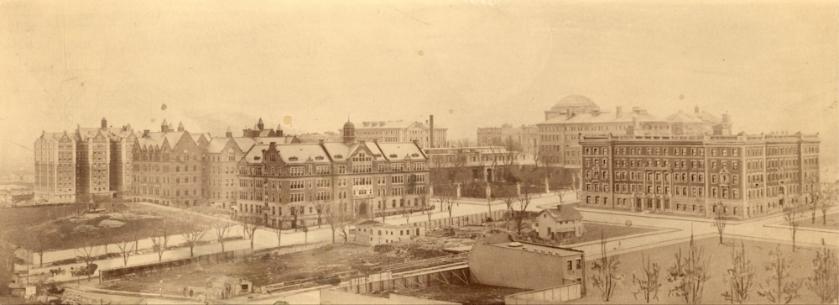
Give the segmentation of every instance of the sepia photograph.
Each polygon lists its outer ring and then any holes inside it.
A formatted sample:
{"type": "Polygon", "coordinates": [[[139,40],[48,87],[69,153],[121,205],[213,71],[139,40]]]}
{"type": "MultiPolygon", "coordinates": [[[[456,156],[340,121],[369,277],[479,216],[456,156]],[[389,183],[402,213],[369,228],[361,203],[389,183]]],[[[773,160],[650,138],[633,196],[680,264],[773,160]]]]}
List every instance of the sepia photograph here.
{"type": "Polygon", "coordinates": [[[839,304],[839,0],[403,0],[201,0],[0,0],[0,304],[84,305],[493,304],[839,304]]]}

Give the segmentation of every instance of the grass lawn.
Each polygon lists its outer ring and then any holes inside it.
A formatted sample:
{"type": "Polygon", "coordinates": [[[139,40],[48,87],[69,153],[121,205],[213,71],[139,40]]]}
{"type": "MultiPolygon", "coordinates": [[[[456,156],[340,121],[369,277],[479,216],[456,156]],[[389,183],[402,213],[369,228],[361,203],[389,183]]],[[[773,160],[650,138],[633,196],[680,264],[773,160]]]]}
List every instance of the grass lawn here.
{"type": "MultiPolygon", "coordinates": [[[[674,285],[666,281],[667,270],[673,263],[675,254],[681,247],[683,255],[687,252],[688,242],[679,244],[633,252],[619,255],[620,262],[618,272],[624,276],[619,282],[616,290],[610,303],[629,304],[645,303],[643,299],[634,299],[632,291],[636,289],[632,284],[633,273],[641,276],[642,254],[648,256],[653,263],[657,263],[661,266],[659,300],[652,303],[663,304],[681,304],[685,303],[677,296],[669,296],[668,292],[674,285]]],[[[726,245],[720,245],[716,238],[705,238],[695,242],[704,249],[705,256],[708,261],[708,269],[709,278],[705,285],[702,301],[705,304],[725,304],[729,303],[720,295],[728,288],[723,280],[727,270],[731,265],[731,244],[735,243],[739,245],[741,241],[726,239],[726,245]]],[[[769,251],[775,248],[776,244],[763,242],[747,241],[742,241],[745,245],[746,254],[751,261],[755,271],[754,284],[746,303],[763,304],[769,301],[757,294],[758,285],[765,285],[771,273],[764,268],[770,259],[769,251]]],[[[792,279],[803,280],[812,273],[811,261],[815,256],[815,249],[798,248],[793,256],[790,245],[781,245],[782,252],[788,257],[793,257],[790,270],[792,279]]],[[[587,286],[587,296],[570,303],[591,304],[603,303],[600,296],[600,290],[592,286],[591,276],[592,272],[588,271],[587,286]]],[[[792,301],[793,304],[814,304],[819,302],[818,297],[804,285],[798,291],[800,297],[792,301]]],[[[587,262],[590,269],[593,262],[587,262]]]]}
{"type": "Polygon", "coordinates": [[[5,234],[1,237],[7,242],[33,250],[41,248],[45,250],[75,248],[83,246],[88,243],[100,244],[139,239],[150,237],[161,227],[165,225],[170,234],[178,234],[202,225],[210,225],[206,219],[195,217],[186,217],[139,205],[128,205],[120,208],[115,212],[90,213],[79,215],[74,207],[41,207],[6,209],[0,213],[5,234]],[[6,220],[18,225],[8,226],[6,220]]]}
{"type": "MultiPolygon", "coordinates": [[[[398,247],[386,252],[375,252],[373,248],[349,244],[337,244],[323,248],[274,257],[254,257],[250,261],[232,262],[209,265],[195,265],[107,283],[103,286],[108,289],[135,291],[158,292],[160,287],[160,280],[164,281],[164,293],[181,294],[184,286],[204,286],[209,277],[224,275],[251,280],[257,286],[274,283],[313,278],[322,275],[328,276],[340,272],[369,270],[370,267],[400,263],[412,259],[429,258],[429,251],[410,248],[398,247]]],[[[449,255],[444,252],[438,251],[437,256],[449,255]]]]}
{"type": "Polygon", "coordinates": [[[809,216],[802,220],[798,222],[801,227],[815,228],[826,229],[834,229],[839,230],[839,213],[828,214],[824,220],[819,210],[816,217],[815,223],[811,223],[811,218],[809,216]],[[823,225],[823,220],[827,221],[823,225]]]}

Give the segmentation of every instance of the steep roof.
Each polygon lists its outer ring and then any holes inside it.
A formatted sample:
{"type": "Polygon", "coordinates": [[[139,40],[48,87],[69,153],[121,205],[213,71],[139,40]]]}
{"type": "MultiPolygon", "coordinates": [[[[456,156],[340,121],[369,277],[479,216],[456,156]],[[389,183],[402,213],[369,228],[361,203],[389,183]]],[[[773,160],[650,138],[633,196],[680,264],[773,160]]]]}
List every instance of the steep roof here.
{"type": "Polygon", "coordinates": [[[582,220],[582,216],[576,208],[572,205],[562,205],[561,209],[557,208],[545,209],[539,214],[546,213],[554,219],[554,220],[559,221],[578,220],[582,220]]]}
{"type": "Polygon", "coordinates": [[[216,137],[211,139],[206,149],[207,149],[207,153],[219,153],[224,150],[224,149],[230,140],[230,138],[222,137],[216,137]]]}
{"type": "Polygon", "coordinates": [[[416,144],[412,143],[377,143],[378,146],[384,157],[392,161],[426,160],[426,158],[424,154],[416,144]]]}
{"type": "Polygon", "coordinates": [[[290,144],[288,145],[276,145],[276,148],[283,162],[290,164],[300,164],[308,162],[323,162],[328,163],[329,159],[326,152],[319,144],[290,144]]]}

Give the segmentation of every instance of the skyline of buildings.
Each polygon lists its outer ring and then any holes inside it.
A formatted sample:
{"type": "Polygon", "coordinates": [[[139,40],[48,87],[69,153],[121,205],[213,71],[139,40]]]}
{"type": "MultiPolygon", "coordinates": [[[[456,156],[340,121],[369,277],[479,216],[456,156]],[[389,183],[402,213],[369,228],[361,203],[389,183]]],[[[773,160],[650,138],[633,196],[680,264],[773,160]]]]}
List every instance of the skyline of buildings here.
{"type": "Polygon", "coordinates": [[[677,112],[664,118],[660,118],[648,112],[645,108],[634,106],[627,110],[618,105],[614,112],[601,110],[599,106],[587,97],[579,95],[570,95],[562,98],[551,108],[545,111],[545,121],[537,124],[539,131],[539,161],[549,165],[571,168],[580,168],[581,155],[579,142],[584,136],[607,135],[698,135],[709,134],[726,135],[731,134],[731,121],[727,114],[723,114],[721,118],[695,107],[693,113],[677,112]]]}

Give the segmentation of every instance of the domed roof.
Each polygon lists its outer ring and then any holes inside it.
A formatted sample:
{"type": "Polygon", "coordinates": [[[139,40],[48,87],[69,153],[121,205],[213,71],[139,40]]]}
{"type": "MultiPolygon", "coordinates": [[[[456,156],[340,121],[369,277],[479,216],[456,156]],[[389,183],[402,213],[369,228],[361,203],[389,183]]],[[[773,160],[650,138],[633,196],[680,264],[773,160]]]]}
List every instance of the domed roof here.
{"type": "Polygon", "coordinates": [[[559,100],[551,109],[554,110],[558,110],[562,108],[569,107],[597,107],[597,105],[590,99],[584,96],[580,95],[568,95],[559,100]]]}
{"type": "Polygon", "coordinates": [[[355,128],[354,124],[350,121],[348,121],[344,124],[343,128],[346,129],[353,129],[355,128]]]}

